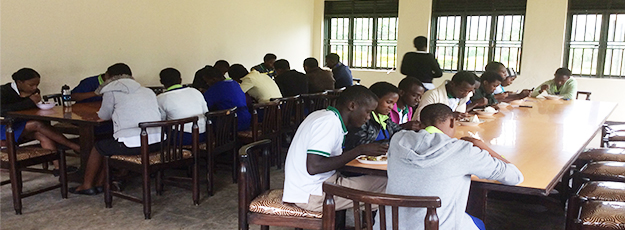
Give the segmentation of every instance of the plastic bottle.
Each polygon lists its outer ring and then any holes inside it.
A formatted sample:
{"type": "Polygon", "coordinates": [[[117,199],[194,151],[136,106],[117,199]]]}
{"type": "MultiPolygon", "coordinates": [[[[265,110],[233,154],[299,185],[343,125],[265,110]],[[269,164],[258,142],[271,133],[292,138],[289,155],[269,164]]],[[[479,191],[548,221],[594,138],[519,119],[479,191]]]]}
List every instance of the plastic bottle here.
{"type": "Polygon", "coordinates": [[[70,87],[67,85],[63,85],[62,88],[61,93],[61,97],[63,105],[63,106],[67,107],[71,106],[71,96],[70,87]]]}

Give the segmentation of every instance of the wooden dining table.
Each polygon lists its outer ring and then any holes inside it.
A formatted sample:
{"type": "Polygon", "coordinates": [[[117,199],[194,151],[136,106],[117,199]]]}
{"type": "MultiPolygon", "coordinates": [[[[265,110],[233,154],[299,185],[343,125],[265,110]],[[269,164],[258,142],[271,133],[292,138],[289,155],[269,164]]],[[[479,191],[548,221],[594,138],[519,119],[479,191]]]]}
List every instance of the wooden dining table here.
{"type": "MultiPolygon", "coordinates": [[[[497,182],[472,177],[471,190],[467,212],[479,218],[485,218],[486,196],[488,191],[502,191],[512,193],[545,196],[549,195],[569,169],[580,153],[584,151],[586,147],[600,129],[608,117],[616,107],[616,103],[593,101],[569,100],[571,101],[528,98],[521,103],[521,107],[515,106],[508,106],[500,108],[499,112],[491,116],[478,116],[485,122],[475,126],[457,126],[455,136],[456,138],[471,136],[482,140],[491,148],[518,167],[524,176],[524,180],[521,184],[513,186],[501,184],[497,182]]],[[[386,165],[363,164],[357,161],[353,160],[340,170],[351,172],[386,176],[386,165]]]]}

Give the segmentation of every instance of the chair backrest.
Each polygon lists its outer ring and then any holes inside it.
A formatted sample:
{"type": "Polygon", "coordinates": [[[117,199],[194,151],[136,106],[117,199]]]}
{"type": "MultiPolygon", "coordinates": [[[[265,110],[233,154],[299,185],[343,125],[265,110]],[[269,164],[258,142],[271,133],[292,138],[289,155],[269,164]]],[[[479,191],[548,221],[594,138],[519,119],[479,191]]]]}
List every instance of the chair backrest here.
{"type": "Polygon", "coordinates": [[[353,200],[353,204],[355,229],[362,229],[360,225],[361,223],[360,211],[361,203],[364,203],[365,211],[365,218],[367,229],[372,229],[373,224],[372,205],[378,205],[378,212],[380,223],[380,229],[386,229],[386,210],[387,206],[391,206],[392,223],[393,229],[399,229],[398,211],[399,207],[414,207],[427,208],[427,213],[425,217],[425,230],[437,230],[439,226],[439,220],[435,210],[441,206],[440,197],[404,196],[358,190],[330,183],[324,182],[322,191],[326,194],[323,206],[323,229],[327,230],[334,229],[335,220],[335,216],[334,196],[341,197],[348,199],[353,200]]]}
{"type": "Polygon", "coordinates": [[[159,155],[161,163],[169,163],[185,159],[183,156],[183,141],[184,125],[187,123],[192,123],[192,154],[194,158],[197,158],[199,138],[198,116],[173,120],[146,122],[139,123],[139,127],[141,128],[141,144],[142,162],[149,162],[149,157],[150,153],[148,147],[148,128],[161,128],[160,149],[159,155]]]}
{"type": "Polygon", "coordinates": [[[58,94],[53,94],[43,95],[42,97],[43,101],[48,102],[51,98],[54,101],[56,106],[62,105],[62,96],[59,92],[58,94]]]}
{"type": "Polygon", "coordinates": [[[338,96],[339,95],[346,89],[346,87],[342,87],[342,88],[330,90],[326,90],[325,93],[326,91],[328,95],[334,95],[338,96]]]}
{"type": "Polygon", "coordinates": [[[317,110],[326,108],[329,104],[327,94],[329,93],[325,92],[320,92],[322,93],[308,94],[304,94],[300,95],[302,98],[304,102],[304,106],[306,111],[305,113],[306,115],[311,113],[317,110]]]}
{"type": "Polygon", "coordinates": [[[279,122],[281,118],[280,111],[280,107],[279,103],[275,102],[269,102],[265,103],[259,103],[253,105],[252,121],[252,133],[253,141],[256,141],[267,138],[271,139],[279,134],[280,130],[280,124],[279,122]],[[260,116],[260,114],[262,112],[262,121],[260,116]]]}
{"type": "Polygon", "coordinates": [[[221,153],[236,148],[237,138],[237,116],[236,112],[237,107],[232,107],[234,108],[219,111],[209,112],[205,114],[206,120],[206,140],[208,151],[212,151],[214,153],[221,153]]]}
{"type": "Polygon", "coordinates": [[[239,165],[240,163],[238,180],[239,200],[239,215],[241,216],[246,215],[251,201],[259,195],[270,188],[270,176],[269,172],[271,159],[270,148],[271,150],[271,140],[265,139],[243,146],[239,151],[239,165]]]}
{"type": "Polygon", "coordinates": [[[166,88],[163,86],[153,86],[149,87],[146,87],[152,90],[156,95],[158,95],[166,91],[166,88]]]}
{"type": "Polygon", "coordinates": [[[286,129],[294,128],[298,127],[302,120],[302,109],[303,103],[299,94],[297,96],[281,98],[276,98],[280,105],[281,116],[281,120],[279,121],[281,125],[283,130],[286,129]]]}
{"type": "Polygon", "coordinates": [[[590,95],[591,97],[592,92],[586,91],[577,91],[576,98],[577,99],[579,99],[580,94],[584,95],[586,96],[586,100],[590,100],[590,95]]]}
{"type": "Polygon", "coordinates": [[[1,118],[0,116],[0,125],[4,125],[6,127],[5,131],[7,152],[9,157],[9,163],[10,161],[12,165],[14,163],[13,162],[17,161],[17,157],[16,153],[17,143],[14,136],[13,123],[13,119],[11,118],[1,118]]]}

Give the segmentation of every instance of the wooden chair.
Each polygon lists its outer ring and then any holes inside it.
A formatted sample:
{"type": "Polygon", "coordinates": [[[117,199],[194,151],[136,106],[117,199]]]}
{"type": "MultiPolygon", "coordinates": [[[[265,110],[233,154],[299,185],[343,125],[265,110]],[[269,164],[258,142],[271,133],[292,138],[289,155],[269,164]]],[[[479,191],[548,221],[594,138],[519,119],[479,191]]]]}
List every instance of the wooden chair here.
{"type": "Polygon", "coordinates": [[[329,93],[325,92],[320,92],[322,93],[309,94],[305,94],[299,95],[302,97],[304,108],[304,115],[307,115],[317,110],[321,109],[325,109],[329,104],[327,94],[329,93]]]}
{"type": "MultiPolygon", "coordinates": [[[[276,98],[280,105],[281,116],[280,125],[280,142],[282,145],[282,140],[286,140],[288,135],[295,133],[300,124],[303,120],[302,109],[303,104],[302,100],[298,94],[297,96],[282,98],[276,98]]],[[[278,150],[282,150],[282,146],[280,145],[278,150]]]]}
{"type": "Polygon", "coordinates": [[[591,97],[592,92],[586,91],[577,91],[576,98],[577,99],[579,99],[580,94],[581,95],[585,95],[586,97],[585,101],[586,100],[590,100],[590,95],[591,97]]]}
{"type": "Polygon", "coordinates": [[[281,166],[281,157],[278,151],[280,143],[280,128],[281,126],[279,121],[281,120],[280,107],[279,103],[275,102],[269,102],[265,103],[253,104],[251,127],[251,131],[239,131],[238,134],[239,140],[243,145],[264,139],[270,139],[272,142],[273,163],[275,163],[279,169],[281,166]],[[262,113],[262,118],[260,117],[260,113],[262,113]]]}
{"type": "Polygon", "coordinates": [[[106,175],[105,192],[105,200],[106,208],[112,208],[112,195],[143,204],[144,213],[145,219],[151,219],[151,201],[150,174],[157,173],[155,186],[157,195],[162,194],[163,188],[163,170],[185,166],[192,166],[192,177],[193,203],[198,206],[199,202],[198,150],[199,138],[198,117],[191,117],[182,119],[164,121],[146,122],[138,123],[141,130],[141,155],[133,156],[127,156],[117,155],[105,157],[105,171],[106,175]],[[137,172],[142,174],[143,180],[143,196],[141,199],[116,191],[111,191],[111,165],[119,166],[126,169],[137,172]],[[148,128],[161,128],[160,151],[150,153],[148,149],[148,128]],[[191,151],[183,149],[182,140],[182,135],[184,131],[184,124],[193,122],[192,134],[193,138],[191,151]]]}
{"type": "Polygon", "coordinates": [[[612,122],[608,121],[603,125],[602,132],[602,141],[601,146],[604,147],[612,147],[612,142],[625,142],[625,122],[612,122]]]}
{"type": "Polygon", "coordinates": [[[323,230],[334,230],[335,222],[335,213],[334,198],[335,196],[353,200],[353,211],[354,215],[355,229],[363,229],[361,226],[360,207],[363,202],[365,211],[364,223],[365,221],[367,229],[372,229],[374,222],[372,212],[372,205],[379,205],[378,213],[380,222],[380,229],[386,229],[386,207],[391,206],[392,223],[393,229],[398,229],[398,207],[414,207],[427,208],[427,212],[424,223],[426,230],[437,230],[439,227],[439,220],[435,210],[441,206],[441,202],[439,197],[404,196],[381,193],[378,193],[353,189],[330,183],[324,182],[323,186],[323,190],[326,195],[323,208],[323,230]]]}
{"type": "Polygon", "coordinates": [[[229,109],[205,113],[206,121],[206,142],[200,145],[200,150],[206,151],[207,165],[208,194],[212,196],[214,192],[214,181],[215,157],[220,154],[230,152],[232,156],[232,175],[233,183],[236,183],[238,171],[237,140],[237,122],[236,107],[229,109]]]}
{"type": "Polygon", "coordinates": [[[239,151],[240,173],[238,180],[239,200],[239,230],[245,230],[249,229],[249,224],[261,225],[263,229],[268,229],[268,226],[277,226],[308,229],[322,229],[322,213],[305,210],[293,205],[282,202],[282,189],[270,190],[270,182],[271,140],[262,140],[243,146],[239,151]]]}
{"type": "MultiPolygon", "coordinates": [[[[61,187],[61,196],[66,200],[68,191],[67,186],[67,178],[65,154],[64,150],[60,149],[56,151],[49,150],[33,146],[27,146],[19,147],[15,139],[12,125],[13,123],[11,119],[1,119],[0,123],[6,126],[6,140],[7,148],[0,151],[0,164],[1,168],[9,170],[9,176],[12,190],[13,204],[16,214],[22,215],[22,199],[27,197],[61,187]],[[60,183],[33,191],[27,193],[23,193],[22,171],[29,166],[50,162],[50,161],[59,160],[60,183]]],[[[1,184],[6,184],[6,181],[1,184]]]]}
{"type": "MultiPolygon", "coordinates": [[[[606,229],[620,229],[612,226],[618,226],[618,212],[605,204],[616,204],[611,202],[625,202],[625,183],[619,182],[591,181],[583,185],[576,194],[569,199],[567,208],[566,229],[601,229],[600,226],[606,226],[606,229]],[[603,202],[609,202],[611,203],[601,203],[603,202]]],[[[620,222],[621,229],[625,228],[625,219],[621,219],[620,222]]],[[[625,209],[625,203],[622,203],[620,213],[625,209]]]]}

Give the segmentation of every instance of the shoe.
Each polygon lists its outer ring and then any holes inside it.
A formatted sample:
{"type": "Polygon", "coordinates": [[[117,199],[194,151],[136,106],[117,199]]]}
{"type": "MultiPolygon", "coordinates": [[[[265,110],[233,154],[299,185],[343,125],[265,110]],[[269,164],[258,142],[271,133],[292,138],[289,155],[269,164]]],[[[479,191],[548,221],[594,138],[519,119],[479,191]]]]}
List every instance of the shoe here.
{"type": "Polygon", "coordinates": [[[76,191],[77,187],[71,187],[73,188],[69,188],[69,192],[73,194],[86,195],[97,195],[98,193],[95,187],[93,188],[76,191]]]}
{"type": "Polygon", "coordinates": [[[104,191],[104,190],[103,186],[96,186],[94,187],[97,193],[103,193],[104,191]]]}
{"type": "MultiPolygon", "coordinates": [[[[67,166],[66,170],[67,174],[69,174],[77,172],[79,169],[77,167],[71,166],[67,166]]],[[[52,173],[55,177],[58,177],[60,174],[60,170],[58,169],[54,169],[53,168],[52,173]]]]}

